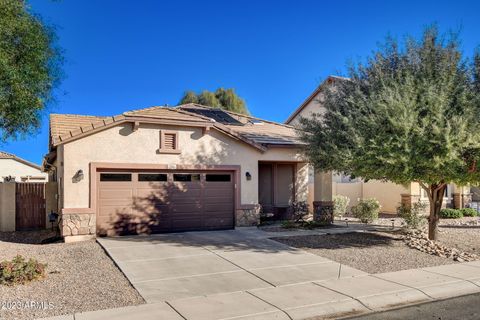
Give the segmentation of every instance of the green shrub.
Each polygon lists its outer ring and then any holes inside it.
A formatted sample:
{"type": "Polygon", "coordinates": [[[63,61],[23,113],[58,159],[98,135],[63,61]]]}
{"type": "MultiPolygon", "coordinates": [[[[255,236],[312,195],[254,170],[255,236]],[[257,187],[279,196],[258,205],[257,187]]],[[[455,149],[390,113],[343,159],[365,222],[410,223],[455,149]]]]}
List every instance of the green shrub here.
{"type": "Polygon", "coordinates": [[[340,216],[346,214],[348,206],[350,202],[350,198],[346,197],[348,196],[339,195],[335,195],[333,198],[334,206],[334,216],[340,216]]]}
{"type": "Polygon", "coordinates": [[[302,222],[302,228],[311,230],[312,229],[318,228],[320,227],[324,227],[329,225],[329,223],[319,221],[315,221],[311,220],[313,221],[306,221],[302,222]]]}
{"type": "Polygon", "coordinates": [[[445,209],[441,209],[440,213],[440,217],[443,219],[456,219],[464,217],[461,210],[447,208],[445,209]]]}
{"type": "Polygon", "coordinates": [[[363,199],[359,201],[359,203],[351,208],[352,214],[354,217],[360,219],[361,222],[366,223],[370,223],[374,221],[374,220],[378,218],[379,211],[381,206],[378,201],[374,198],[367,199],[363,199]]]}
{"type": "Polygon", "coordinates": [[[475,209],[471,208],[463,208],[459,210],[461,211],[461,212],[464,217],[474,217],[478,216],[478,212],[475,209]]]}
{"type": "Polygon", "coordinates": [[[0,262],[0,285],[7,285],[24,284],[31,281],[43,278],[45,274],[46,265],[38,262],[37,260],[31,258],[27,262],[22,256],[18,255],[10,261],[6,261],[0,262]]]}
{"type": "Polygon", "coordinates": [[[294,221],[290,220],[284,220],[286,221],[282,221],[281,226],[282,228],[287,229],[292,229],[297,227],[297,225],[294,221]]]}
{"type": "Polygon", "coordinates": [[[412,208],[405,206],[403,203],[398,209],[397,207],[397,212],[398,216],[402,218],[407,226],[408,227],[413,229],[417,229],[423,226],[427,220],[424,214],[427,204],[423,202],[419,201],[410,206],[412,208]]]}

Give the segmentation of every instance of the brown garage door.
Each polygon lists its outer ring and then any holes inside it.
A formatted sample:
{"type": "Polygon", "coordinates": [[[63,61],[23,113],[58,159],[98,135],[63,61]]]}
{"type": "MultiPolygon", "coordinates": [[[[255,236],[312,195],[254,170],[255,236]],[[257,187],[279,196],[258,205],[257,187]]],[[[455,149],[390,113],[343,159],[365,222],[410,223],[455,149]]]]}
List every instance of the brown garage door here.
{"type": "Polygon", "coordinates": [[[175,171],[153,172],[131,171],[106,171],[97,173],[97,225],[98,233],[102,235],[115,235],[200,230],[230,229],[234,227],[234,193],[233,174],[229,172],[179,172],[175,171]]]}

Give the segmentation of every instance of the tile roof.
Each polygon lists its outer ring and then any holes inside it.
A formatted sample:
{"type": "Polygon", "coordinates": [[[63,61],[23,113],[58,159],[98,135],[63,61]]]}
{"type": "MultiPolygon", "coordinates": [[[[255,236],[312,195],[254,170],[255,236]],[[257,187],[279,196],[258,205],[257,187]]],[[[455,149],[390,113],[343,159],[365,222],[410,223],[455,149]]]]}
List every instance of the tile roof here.
{"type": "Polygon", "coordinates": [[[62,136],[70,135],[71,132],[84,127],[91,127],[93,123],[99,122],[112,117],[105,117],[84,115],[62,114],[50,114],[50,134],[51,140],[54,145],[58,143],[56,142],[62,140],[58,139],[62,136]]]}
{"type": "Polygon", "coordinates": [[[180,105],[177,108],[191,112],[195,112],[195,108],[191,106],[195,106],[197,110],[205,109],[210,110],[217,110],[226,114],[234,120],[234,121],[229,120],[221,123],[226,127],[235,132],[243,137],[262,145],[299,145],[303,143],[298,138],[294,128],[288,125],[262,119],[224,110],[212,108],[194,104],[180,105]]]}
{"type": "Polygon", "coordinates": [[[203,122],[211,119],[201,118],[197,117],[199,116],[189,114],[184,112],[179,112],[179,110],[173,108],[167,107],[154,106],[152,107],[141,109],[124,112],[123,115],[128,116],[155,118],[174,120],[188,121],[203,122]]]}
{"type": "Polygon", "coordinates": [[[50,114],[50,133],[51,145],[55,146],[69,140],[79,138],[90,131],[113,125],[118,122],[133,121],[144,118],[146,119],[181,122],[187,126],[191,124],[210,126],[263,150],[270,145],[298,145],[302,144],[297,137],[294,128],[287,125],[213,108],[195,104],[186,104],[174,108],[157,106],[125,112],[121,115],[111,117],[62,114],[50,114]]]}
{"type": "Polygon", "coordinates": [[[12,159],[16,157],[12,154],[2,151],[0,151],[0,159],[12,159]]]}

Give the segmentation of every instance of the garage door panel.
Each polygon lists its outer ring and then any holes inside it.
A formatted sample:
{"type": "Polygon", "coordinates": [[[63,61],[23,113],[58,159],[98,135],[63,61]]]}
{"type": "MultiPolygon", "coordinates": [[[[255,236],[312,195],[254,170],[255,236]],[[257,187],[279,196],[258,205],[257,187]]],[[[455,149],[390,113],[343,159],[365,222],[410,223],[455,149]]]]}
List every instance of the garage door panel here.
{"type": "Polygon", "coordinates": [[[134,205],[142,207],[143,206],[148,207],[148,206],[152,207],[157,206],[164,206],[169,204],[170,200],[166,197],[160,197],[155,195],[152,195],[148,196],[138,196],[134,198],[134,205]]]}
{"type": "Polygon", "coordinates": [[[201,216],[197,218],[189,217],[184,219],[180,219],[176,217],[172,221],[172,227],[173,229],[182,230],[196,230],[201,229],[203,225],[201,216]]]}
{"type": "Polygon", "coordinates": [[[168,200],[169,195],[167,190],[163,189],[154,190],[150,189],[137,189],[136,196],[137,199],[141,200],[145,199],[146,200],[153,200],[157,199],[162,201],[167,202],[168,200]]]}
{"type": "Polygon", "coordinates": [[[227,186],[223,188],[208,188],[207,186],[204,193],[205,197],[227,198],[233,198],[233,190],[231,190],[231,186],[229,187],[227,186]]]}
{"type": "Polygon", "coordinates": [[[123,189],[125,188],[119,189],[113,189],[109,188],[107,189],[105,188],[100,190],[99,197],[101,199],[122,199],[129,198],[131,199],[133,195],[133,190],[131,189],[123,189]]]}
{"type": "Polygon", "coordinates": [[[136,206],[135,207],[136,214],[141,215],[166,215],[168,214],[170,209],[168,205],[157,205],[139,206],[140,205],[136,206]]]}
{"type": "Polygon", "coordinates": [[[205,204],[205,212],[210,213],[220,212],[223,213],[228,212],[232,212],[232,207],[233,209],[232,203],[215,203],[213,204],[205,204]]]}
{"type": "Polygon", "coordinates": [[[109,199],[107,200],[102,200],[102,206],[105,206],[117,208],[132,208],[132,206],[134,202],[132,199],[109,199]]]}
{"type": "Polygon", "coordinates": [[[193,198],[200,198],[202,195],[202,190],[200,189],[194,189],[196,190],[180,191],[176,190],[170,193],[169,196],[170,197],[172,201],[189,200],[193,198]]]}
{"type": "Polygon", "coordinates": [[[165,232],[195,230],[207,230],[232,228],[234,224],[234,190],[230,173],[214,173],[213,175],[198,173],[173,172],[169,173],[156,172],[148,173],[135,171],[129,172],[124,171],[120,173],[110,172],[103,176],[103,181],[98,178],[98,214],[97,223],[99,230],[109,230],[109,234],[119,234],[153,232],[165,232]]]}
{"type": "Polygon", "coordinates": [[[204,228],[214,229],[219,227],[223,227],[226,228],[232,225],[233,219],[220,218],[216,218],[212,217],[213,218],[207,218],[204,223],[204,228]]]}
{"type": "Polygon", "coordinates": [[[175,214],[176,213],[186,213],[194,215],[197,214],[201,214],[202,209],[202,205],[200,204],[187,204],[175,203],[177,204],[172,204],[170,207],[170,211],[175,214]]]}
{"type": "Polygon", "coordinates": [[[233,204],[232,202],[232,198],[220,198],[214,197],[216,198],[211,197],[213,198],[205,198],[204,201],[205,205],[225,204],[229,204],[231,209],[233,204]]]}
{"type": "Polygon", "coordinates": [[[202,188],[202,184],[198,181],[194,182],[173,182],[173,188],[180,190],[189,190],[200,189],[202,188]]]}
{"type": "Polygon", "coordinates": [[[100,205],[98,212],[100,216],[114,216],[122,214],[126,214],[130,215],[133,214],[133,208],[129,206],[125,207],[121,207],[112,205],[102,205],[101,207],[100,205]]]}

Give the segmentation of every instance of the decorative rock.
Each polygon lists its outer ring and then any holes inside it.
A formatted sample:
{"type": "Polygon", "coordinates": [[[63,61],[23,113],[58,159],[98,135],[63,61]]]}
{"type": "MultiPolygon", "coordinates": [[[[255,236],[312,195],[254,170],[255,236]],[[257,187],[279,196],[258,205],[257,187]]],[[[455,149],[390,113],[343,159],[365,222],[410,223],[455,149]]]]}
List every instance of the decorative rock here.
{"type": "Polygon", "coordinates": [[[411,230],[406,232],[403,237],[403,241],[410,247],[423,252],[433,255],[450,258],[455,261],[462,262],[478,260],[480,259],[480,257],[474,254],[463,252],[455,248],[450,248],[432,240],[429,240],[427,235],[424,231],[420,230],[411,230]]]}

